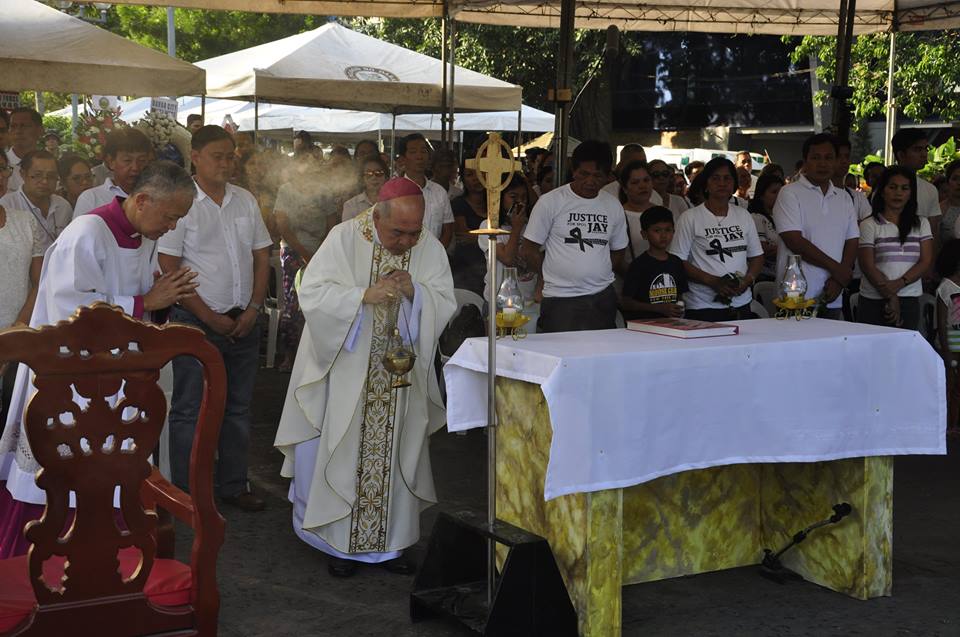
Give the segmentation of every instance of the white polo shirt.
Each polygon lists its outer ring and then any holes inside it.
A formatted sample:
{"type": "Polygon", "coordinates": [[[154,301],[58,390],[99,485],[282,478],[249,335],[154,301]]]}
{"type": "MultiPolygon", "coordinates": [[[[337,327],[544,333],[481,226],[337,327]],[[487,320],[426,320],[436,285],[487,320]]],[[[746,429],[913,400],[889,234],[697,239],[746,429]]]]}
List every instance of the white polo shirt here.
{"type": "Polygon", "coordinates": [[[271,246],[272,241],[262,219],[257,202],[250,192],[232,184],[227,184],[223,205],[218,205],[198,186],[193,205],[188,213],[177,225],[176,229],[163,235],[158,242],[159,253],[182,258],[182,265],[197,272],[198,295],[214,312],[224,313],[234,308],[245,308],[251,300],[253,288],[253,251],[271,246]]]}
{"type": "Polygon", "coordinates": [[[44,217],[41,210],[30,201],[21,188],[15,191],[9,192],[0,199],[0,205],[9,210],[23,210],[31,213],[37,223],[44,249],[50,246],[72,219],[72,207],[65,199],[57,195],[52,195],[48,215],[44,217]]]}
{"type": "Polygon", "coordinates": [[[79,195],[73,213],[73,218],[89,213],[93,210],[110,203],[116,197],[127,198],[128,194],[121,188],[114,183],[111,178],[107,178],[103,184],[86,190],[79,195]]]}
{"type": "Polygon", "coordinates": [[[9,166],[12,170],[8,178],[7,185],[7,193],[12,192],[21,188],[23,184],[23,180],[20,174],[19,167],[21,162],[21,158],[17,156],[12,147],[6,151],[6,155],[9,166]]]}
{"type": "Polygon", "coordinates": [[[523,237],[545,247],[543,266],[544,297],[575,297],[600,293],[614,281],[610,252],[625,249],[628,244],[624,211],[619,201],[601,190],[595,198],[581,198],[567,184],[542,195],[534,206],[523,237]]]}
{"type": "MultiPolygon", "coordinates": [[[[797,181],[786,185],[781,189],[773,210],[774,222],[778,233],[800,231],[802,236],[835,261],[841,261],[845,242],[851,239],[859,239],[860,235],[854,199],[846,191],[831,184],[826,194],[817,186],[802,175],[797,181]]],[[[805,262],[801,265],[808,284],[806,297],[812,299],[818,298],[830,276],[826,270],[805,262]]],[[[790,255],[794,254],[783,243],[782,238],[778,249],[777,272],[778,286],[790,255]]],[[[832,309],[841,307],[843,299],[839,296],[827,306],[832,309]]]]}
{"type": "Polygon", "coordinates": [[[940,205],[939,193],[936,187],[932,184],[924,179],[917,177],[917,187],[918,215],[926,218],[941,216],[942,212],[940,205]]]}
{"type": "Polygon", "coordinates": [[[454,217],[447,191],[441,185],[427,179],[426,185],[422,188],[425,204],[425,209],[423,225],[439,240],[444,224],[454,224],[454,217]]]}

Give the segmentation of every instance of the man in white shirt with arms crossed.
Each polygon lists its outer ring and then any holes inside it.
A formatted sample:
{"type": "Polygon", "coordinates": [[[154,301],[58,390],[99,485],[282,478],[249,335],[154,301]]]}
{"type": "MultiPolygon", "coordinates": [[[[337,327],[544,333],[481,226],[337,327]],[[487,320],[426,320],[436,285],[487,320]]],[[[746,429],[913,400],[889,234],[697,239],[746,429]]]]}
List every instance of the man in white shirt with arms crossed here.
{"type": "Polygon", "coordinates": [[[853,199],[844,191],[833,185],[831,179],[836,168],[837,140],[831,135],[822,133],[811,136],[804,142],[802,173],[798,180],[783,187],[778,196],[773,212],[774,221],[783,245],[778,249],[777,278],[781,279],[789,256],[794,253],[802,257],[804,274],[808,283],[806,298],[813,299],[823,298],[827,308],[820,311],[819,317],[835,319],[841,318],[841,292],[851,281],[860,236],[853,199]]]}

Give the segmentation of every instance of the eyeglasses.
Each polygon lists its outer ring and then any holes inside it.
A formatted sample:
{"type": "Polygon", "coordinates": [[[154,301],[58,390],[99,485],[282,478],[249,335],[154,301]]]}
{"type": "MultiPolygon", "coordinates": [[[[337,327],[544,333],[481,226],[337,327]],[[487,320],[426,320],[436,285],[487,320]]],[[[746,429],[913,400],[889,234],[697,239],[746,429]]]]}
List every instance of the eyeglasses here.
{"type": "Polygon", "coordinates": [[[4,174],[11,173],[14,169],[8,165],[6,166],[0,167],[0,174],[4,174]]]}
{"type": "Polygon", "coordinates": [[[26,176],[32,181],[49,181],[56,182],[59,178],[58,172],[51,172],[49,173],[30,173],[26,176]]]}
{"type": "Polygon", "coordinates": [[[381,170],[375,170],[371,171],[364,171],[363,174],[366,177],[380,177],[385,176],[385,171],[381,170]]]}

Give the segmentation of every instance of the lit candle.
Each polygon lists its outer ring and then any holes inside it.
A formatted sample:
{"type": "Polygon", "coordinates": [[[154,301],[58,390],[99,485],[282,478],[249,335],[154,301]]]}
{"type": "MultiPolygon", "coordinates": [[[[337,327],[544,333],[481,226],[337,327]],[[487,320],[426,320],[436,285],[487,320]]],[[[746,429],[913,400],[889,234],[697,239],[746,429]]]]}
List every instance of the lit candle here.
{"type": "Polygon", "coordinates": [[[511,304],[504,307],[502,310],[504,317],[509,318],[513,318],[516,316],[518,309],[511,304]]]}
{"type": "Polygon", "coordinates": [[[796,282],[791,282],[790,288],[787,292],[787,298],[792,299],[798,299],[800,296],[800,292],[797,288],[796,282]]]}

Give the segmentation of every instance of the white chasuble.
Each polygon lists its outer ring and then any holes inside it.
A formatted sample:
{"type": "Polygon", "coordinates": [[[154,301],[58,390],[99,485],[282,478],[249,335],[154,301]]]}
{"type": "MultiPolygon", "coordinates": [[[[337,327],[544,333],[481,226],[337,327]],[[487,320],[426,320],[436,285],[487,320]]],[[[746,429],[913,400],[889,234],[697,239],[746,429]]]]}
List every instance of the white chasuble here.
{"type": "MultiPolygon", "coordinates": [[[[136,298],[148,292],[153,284],[153,274],[158,268],[154,241],[146,239],[132,241],[137,247],[121,248],[115,233],[101,215],[89,214],[72,221],[46,252],[40,278],[36,302],[29,327],[36,328],[68,319],[81,307],[101,301],[120,306],[127,315],[134,315],[138,304],[136,298]]],[[[33,373],[24,365],[19,365],[6,424],[0,444],[0,481],[6,480],[6,487],[16,500],[36,504],[45,504],[45,493],[35,485],[34,475],[39,467],[32,454],[21,421],[26,404],[35,391],[32,382],[33,373]]],[[[74,400],[83,405],[84,399],[75,394],[74,400]]]]}
{"type": "Polygon", "coordinates": [[[296,535],[313,546],[331,554],[369,561],[387,559],[419,540],[419,513],[436,500],[426,437],[442,427],[446,419],[433,362],[439,335],[456,309],[451,272],[443,246],[428,232],[422,232],[418,244],[404,255],[393,255],[378,242],[370,210],[333,228],[304,273],[298,296],[305,323],[275,443],[285,457],[281,475],[293,478],[290,491],[296,535]],[[407,376],[412,386],[398,390],[381,362],[394,324],[386,305],[362,306],[363,291],[392,270],[408,270],[417,290],[412,303],[405,301],[403,316],[410,321],[409,331],[417,357],[415,367],[407,376]]]}

